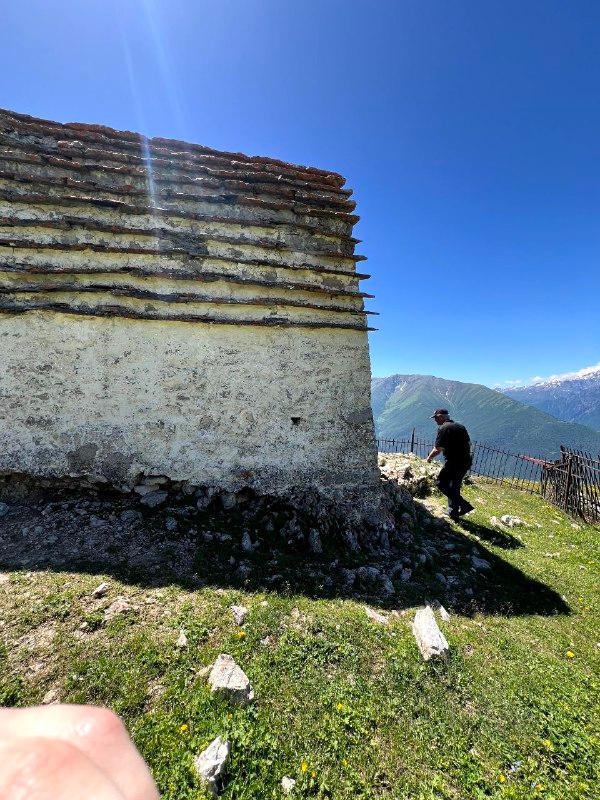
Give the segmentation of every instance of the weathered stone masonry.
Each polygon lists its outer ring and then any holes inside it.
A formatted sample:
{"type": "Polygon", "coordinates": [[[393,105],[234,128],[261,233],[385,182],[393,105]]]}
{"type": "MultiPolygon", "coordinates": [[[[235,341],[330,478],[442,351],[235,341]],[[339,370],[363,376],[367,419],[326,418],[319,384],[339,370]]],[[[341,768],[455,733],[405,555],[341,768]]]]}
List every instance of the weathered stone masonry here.
{"type": "Polygon", "coordinates": [[[164,475],[174,480],[235,491],[247,486],[259,492],[283,495],[298,487],[312,487],[328,498],[351,500],[366,509],[378,503],[378,473],[370,401],[370,373],[366,317],[356,264],[352,193],[337,174],[260,157],[252,157],[90,125],[60,124],[0,111],[0,472],[19,472],[48,477],[83,476],[130,487],[144,475],[164,475]]]}

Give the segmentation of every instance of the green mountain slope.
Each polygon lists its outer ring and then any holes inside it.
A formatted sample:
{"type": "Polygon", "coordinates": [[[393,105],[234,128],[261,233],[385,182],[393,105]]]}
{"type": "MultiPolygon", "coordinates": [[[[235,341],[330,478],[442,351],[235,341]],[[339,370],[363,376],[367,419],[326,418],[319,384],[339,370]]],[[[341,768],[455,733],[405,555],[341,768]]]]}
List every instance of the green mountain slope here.
{"type": "Polygon", "coordinates": [[[484,441],[514,452],[538,454],[548,458],[557,457],[560,444],[591,451],[594,455],[600,451],[600,433],[582,425],[561,421],[540,410],[517,401],[501,393],[481,385],[448,380],[432,376],[412,375],[396,375],[383,378],[374,378],[372,382],[372,402],[377,435],[383,438],[407,438],[415,427],[418,436],[431,440],[435,437],[435,422],[429,418],[436,407],[447,407],[452,417],[466,425],[473,440],[484,441]]]}
{"type": "Polygon", "coordinates": [[[600,432],[600,368],[590,368],[584,371],[585,375],[577,374],[561,378],[560,376],[534,385],[503,390],[507,396],[544,411],[559,419],[584,425],[600,432]]]}

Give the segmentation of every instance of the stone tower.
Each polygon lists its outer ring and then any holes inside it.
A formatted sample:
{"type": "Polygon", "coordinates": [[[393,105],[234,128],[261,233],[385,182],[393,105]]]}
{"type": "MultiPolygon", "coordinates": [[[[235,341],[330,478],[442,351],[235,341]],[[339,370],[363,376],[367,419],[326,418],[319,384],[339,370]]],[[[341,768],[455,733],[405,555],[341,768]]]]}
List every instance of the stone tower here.
{"type": "Polygon", "coordinates": [[[379,504],[379,480],[370,399],[370,370],[364,297],[352,236],[354,203],[341,175],[271,159],[216,151],[206,147],[85,124],[60,124],[0,110],[0,470],[49,477],[74,476],[132,486],[143,476],[156,476],[234,491],[247,487],[259,493],[283,496],[299,487],[309,487],[329,499],[347,501],[355,510],[367,513],[379,504]]]}

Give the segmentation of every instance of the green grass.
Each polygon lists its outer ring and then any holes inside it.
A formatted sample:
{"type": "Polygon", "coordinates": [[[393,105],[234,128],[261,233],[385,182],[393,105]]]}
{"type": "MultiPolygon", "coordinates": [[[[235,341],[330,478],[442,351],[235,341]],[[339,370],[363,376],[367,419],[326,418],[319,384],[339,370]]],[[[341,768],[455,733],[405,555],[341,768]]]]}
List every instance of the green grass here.
{"type": "Polygon", "coordinates": [[[0,585],[0,702],[11,706],[38,703],[51,688],[63,702],[106,704],[122,716],[148,763],[165,800],[192,800],[206,797],[193,775],[192,758],[219,734],[233,744],[222,797],[235,799],[282,798],[281,779],[285,774],[298,780],[292,796],[320,798],[390,798],[418,800],[484,798],[591,800],[600,797],[600,595],[599,530],[572,521],[534,496],[479,482],[464,492],[477,506],[468,527],[453,530],[487,550],[495,566],[502,561],[565,598],[565,607],[534,614],[535,598],[527,598],[530,612],[455,614],[441,626],[452,648],[446,663],[423,663],[410,631],[415,599],[410,584],[387,628],[369,621],[362,605],[352,600],[216,587],[187,590],[176,584],[156,589],[121,582],[110,576],[68,572],[12,572],[9,582],[0,585]],[[235,708],[212,696],[200,671],[221,652],[231,653],[249,675],[257,696],[253,706],[235,708]],[[491,532],[489,516],[515,513],[530,524],[503,535],[491,532]],[[119,594],[127,596],[134,610],[104,625],[101,612],[119,594]],[[243,630],[234,625],[229,608],[233,602],[246,604],[251,610],[243,630]],[[110,583],[110,594],[101,601],[90,601],[90,592],[103,578],[110,583]],[[182,626],[188,634],[187,649],[174,646],[182,626]]]}

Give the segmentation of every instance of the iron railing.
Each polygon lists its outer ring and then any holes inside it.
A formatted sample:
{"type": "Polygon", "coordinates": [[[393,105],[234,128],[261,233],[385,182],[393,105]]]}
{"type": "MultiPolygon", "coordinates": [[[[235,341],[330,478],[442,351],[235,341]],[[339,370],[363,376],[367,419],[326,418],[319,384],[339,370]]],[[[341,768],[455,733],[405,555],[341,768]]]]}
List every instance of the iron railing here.
{"type": "Polygon", "coordinates": [[[567,513],[580,517],[589,522],[600,522],[600,460],[594,458],[588,453],[571,449],[561,446],[561,458],[554,462],[548,462],[543,466],[541,481],[541,494],[549,501],[561,508],[567,513]]]}

